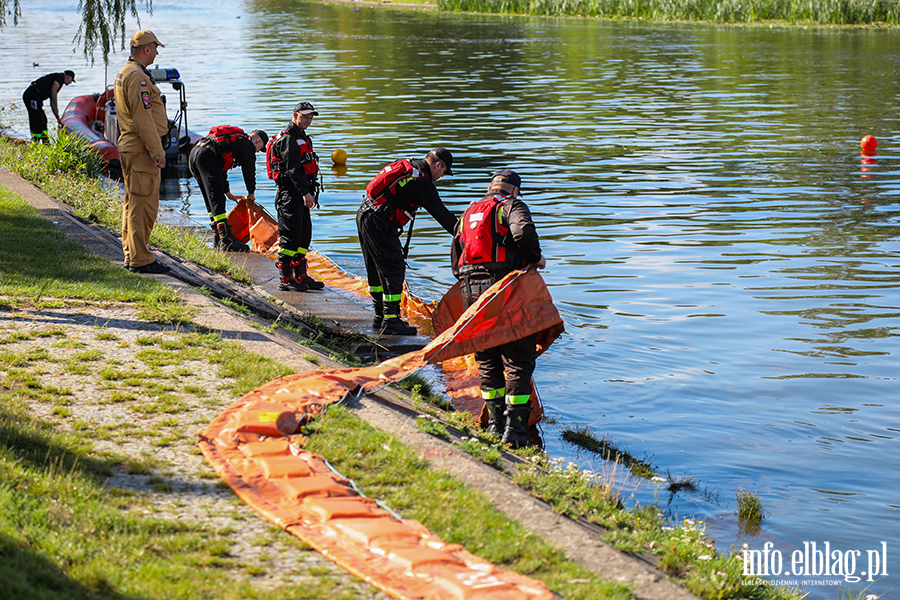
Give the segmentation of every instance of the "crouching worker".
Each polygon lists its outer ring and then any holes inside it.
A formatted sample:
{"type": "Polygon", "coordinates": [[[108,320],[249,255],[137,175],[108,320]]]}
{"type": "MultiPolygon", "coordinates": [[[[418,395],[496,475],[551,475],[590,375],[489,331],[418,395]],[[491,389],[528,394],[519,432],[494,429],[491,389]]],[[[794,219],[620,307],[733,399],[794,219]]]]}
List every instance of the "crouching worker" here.
{"type": "Polygon", "coordinates": [[[278,219],[279,237],[279,251],[277,265],[280,278],[279,290],[296,292],[324,289],[324,283],[315,280],[308,275],[306,257],[312,238],[311,209],[318,206],[318,199],[320,190],[318,156],[313,149],[311,138],[306,132],[314,117],[319,115],[311,103],[304,101],[295,105],[292,119],[285,129],[269,142],[266,153],[268,177],[276,181],[277,189],[275,203],[278,219]]]}
{"type": "MultiPolygon", "coordinates": [[[[462,300],[464,308],[468,308],[492,285],[509,273],[530,264],[542,269],[546,265],[529,208],[517,197],[522,181],[515,171],[505,169],[495,172],[486,196],[467,208],[456,227],[451,253],[454,275],[462,281],[462,300]]],[[[476,353],[482,397],[485,401],[489,417],[488,432],[500,435],[502,442],[517,448],[533,445],[528,430],[532,376],[536,358],[536,340],[533,334],[522,339],[476,353]]]]}
{"type": "Polygon", "coordinates": [[[227,218],[226,198],[236,201],[241,198],[230,193],[227,172],[232,168],[240,166],[247,191],[247,199],[253,201],[256,187],[256,153],[264,150],[268,141],[268,136],[264,131],[254,130],[249,135],[237,127],[226,125],[212,128],[207,136],[200,139],[191,150],[188,161],[188,166],[193,177],[197,179],[210,219],[214,235],[214,246],[226,251],[239,252],[246,252],[250,249],[232,234],[227,218]]]}

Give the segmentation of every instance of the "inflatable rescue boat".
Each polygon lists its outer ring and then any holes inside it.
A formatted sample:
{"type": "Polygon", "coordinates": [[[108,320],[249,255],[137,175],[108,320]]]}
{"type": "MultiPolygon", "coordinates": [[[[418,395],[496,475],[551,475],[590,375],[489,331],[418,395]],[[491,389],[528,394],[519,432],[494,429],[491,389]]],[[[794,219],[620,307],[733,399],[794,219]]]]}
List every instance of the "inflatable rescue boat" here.
{"type": "MultiPolygon", "coordinates": [[[[121,173],[121,165],[117,143],[119,132],[116,115],[115,100],[112,85],[102,93],[89,94],[74,97],[67,106],[61,118],[64,129],[69,133],[84,138],[103,160],[107,171],[112,175],[121,173]]],[[[149,69],[156,83],[170,83],[179,96],[178,108],[173,118],[169,119],[169,131],[162,139],[168,163],[177,161],[180,155],[187,155],[193,146],[202,136],[187,129],[187,106],[185,88],[177,69],[149,69]]]]}

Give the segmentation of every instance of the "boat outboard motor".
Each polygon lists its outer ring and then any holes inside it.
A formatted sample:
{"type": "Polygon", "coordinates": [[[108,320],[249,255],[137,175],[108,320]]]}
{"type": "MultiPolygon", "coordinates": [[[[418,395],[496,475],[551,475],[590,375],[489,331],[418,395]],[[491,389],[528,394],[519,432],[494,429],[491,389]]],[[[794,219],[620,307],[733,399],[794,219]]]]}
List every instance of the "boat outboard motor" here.
{"type": "Polygon", "coordinates": [[[115,102],[114,98],[109,98],[106,102],[106,108],[104,134],[105,139],[113,144],[117,144],[119,132],[115,102]]]}

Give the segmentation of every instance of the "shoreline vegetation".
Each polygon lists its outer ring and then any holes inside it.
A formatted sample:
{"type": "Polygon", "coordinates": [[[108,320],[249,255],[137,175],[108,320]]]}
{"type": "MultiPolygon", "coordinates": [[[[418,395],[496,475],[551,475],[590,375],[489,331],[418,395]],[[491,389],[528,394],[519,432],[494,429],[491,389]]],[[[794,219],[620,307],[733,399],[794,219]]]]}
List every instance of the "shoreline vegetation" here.
{"type": "MultiPolygon", "coordinates": [[[[0,331],[0,443],[0,507],[0,549],[8,562],[0,567],[0,586],[43,598],[201,597],[297,598],[295,585],[256,591],[245,579],[261,578],[281,568],[264,560],[247,561],[231,556],[228,539],[235,527],[216,527],[201,521],[176,525],[171,516],[147,507],[169,492],[172,467],[164,458],[171,448],[180,456],[197,455],[190,438],[199,425],[240,395],[285,372],[287,368],[222,340],[218,333],[196,325],[171,288],[127,272],[69,242],[19,197],[0,187],[0,236],[0,260],[10,276],[0,281],[0,309],[11,322],[20,317],[33,324],[46,309],[111,306],[133,311],[150,308],[167,333],[141,334],[131,342],[99,327],[92,339],[55,327],[0,331]],[[109,475],[122,472],[149,478],[149,491],[105,493],[109,475]],[[137,428],[95,421],[99,413],[141,420],[137,428]],[[135,441],[155,449],[148,454],[127,455],[135,441]],[[217,378],[193,381],[194,374],[214,371],[217,378]],[[64,514],[54,508],[57,498],[67,498],[64,514]],[[205,533],[214,534],[215,545],[204,545],[205,533]],[[52,275],[61,268],[68,274],[63,282],[52,275]],[[94,385],[92,395],[76,391],[94,385]],[[148,559],[143,549],[150,544],[153,556],[148,559]],[[66,280],[89,282],[67,287],[66,280]]],[[[466,435],[456,447],[490,465],[562,514],[600,525],[610,546],[655,564],[667,575],[703,599],[800,600],[800,590],[759,583],[757,578],[744,576],[742,555],[734,549],[720,552],[706,535],[703,522],[668,513],[656,503],[639,504],[623,490],[622,480],[629,477],[617,459],[598,472],[586,471],[534,448],[515,451],[524,464],[503,461],[497,444],[460,413],[447,413],[420,401],[420,410],[436,421],[427,433],[446,439],[448,425],[466,435]]],[[[323,455],[371,495],[432,529],[436,534],[506,568],[538,578],[568,599],[632,598],[627,586],[603,580],[493,508],[488,500],[442,472],[432,469],[412,450],[373,428],[340,406],[313,423],[309,448],[323,455]]],[[[119,190],[98,178],[86,147],[61,134],[51,145],[19,144],[0,138],[0,163],[73,207],[83,217],[118,231],[119,190]]],[[[191,261],[181,248],[229,273],[228,255],[209,249],[201,233],[181,234],[176,240],[166,235],[153,242],[191,261]]],[[[345,585],[328,580],[329,594],[317,587],[308,597],[361,597],[345,585]]],[[[285,544],[280,531],[269,531],[259,545],[285,544]]],[[[208,464],[193,467],[199,480],[214,478],[208,464]]],[[[179,503],[197,502],[196,494],[181,493],[179,503]]]]}
{"type": "Polygon", "coordinates": [[[771,25],[827,27],[895,27],[900,25],[900,2],[893,0],[427,0],[416,2],[341,0],[324,0],[328,2],[347,3],[357,5],[418,9],[431,8],[444,12],[460,12],[528,16],[564,16],[597,18],[615,20],[638,20],[664,22],[686,22],[740,25],[771,25]]]}

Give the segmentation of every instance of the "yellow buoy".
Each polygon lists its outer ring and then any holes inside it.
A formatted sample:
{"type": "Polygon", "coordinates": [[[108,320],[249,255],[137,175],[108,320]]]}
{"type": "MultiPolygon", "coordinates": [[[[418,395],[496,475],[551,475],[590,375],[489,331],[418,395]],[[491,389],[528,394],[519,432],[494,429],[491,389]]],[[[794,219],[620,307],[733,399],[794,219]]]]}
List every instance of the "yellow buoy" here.
{"type": "Polygon", "coordinates": [[[342,149],[338,148],[333,151],[331,157],[334,164],[341,165],[345,164],[347,160],[347,153],[342,149]]]}

